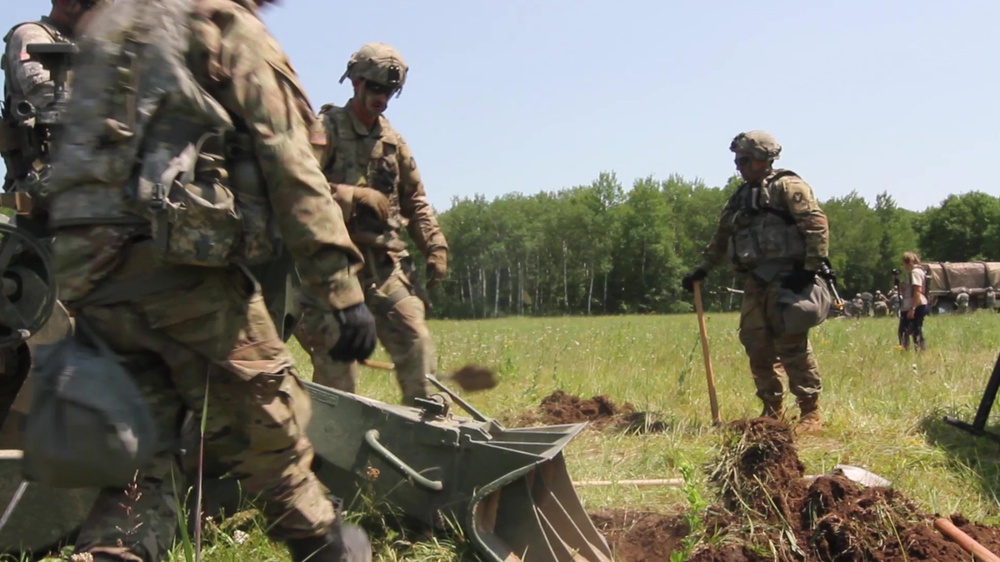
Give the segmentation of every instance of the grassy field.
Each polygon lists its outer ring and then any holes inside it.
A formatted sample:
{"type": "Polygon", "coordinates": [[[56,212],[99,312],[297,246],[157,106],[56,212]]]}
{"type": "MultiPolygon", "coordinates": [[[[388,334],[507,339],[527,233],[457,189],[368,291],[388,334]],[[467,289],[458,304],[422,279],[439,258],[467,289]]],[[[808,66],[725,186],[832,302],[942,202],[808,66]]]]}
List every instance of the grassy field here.
{"type": "MultiPolygon", "coordinates": [[[[1000,348],[1000,314],[981,313],[962,316],[933,316],[925,323],[929,350],[922,354],[904,351],[895,344],[895,319],[832,320],[813,330],[811,339],[822,371],[825,389],[821,399],[827,426],[820,435],[804,437],[797,443],[808,473],[823,473],[839,463],[861,465],[885,477],[925,510],[946,514],[961,512],[971,519],[1000,525],[1000,450],[995,442],[975,438],[940,422],[945,413],[971,422],[1000,348]]],[[[520,318],[479,321],[431,321],[441,373],[473,360],[497,368],[503,380],[497,389],[469,397],[474,406],[506,423],[515,419],[557,388],[584,397],[605,394],[618,403],[630,402],[639,410],[657,412],[670,426],[666,432],[636,436],[586,430],[564,450],[573,480],[679,477],[683,466],[694,467],[695,486],[706,500],[713,500],[704,469],[719,450],[719,434],[712,425],[696,319],[694,315],[533,319],[520,318]]],[[[760,408],[737,335],[736,314],[708,314],[707,323],[722,420],[757,416],[760,408]]],[[[666,512],[684,511],[689,503],[680,488],[615,486],[582,488],[578,492],[588,510],[628,505],[666,512]]],[[[378,538],[376,560],[469,560],[459,539],[427,539],[414,545],[390,530],[378,538]]],[[[288,560],[282,548],[269,545],[257,530],[239,547],[228,532],[208,533],[216,540],[206,547],[204,560],[288,560]]],[[[392,374],[365,368],[359,392],[388,401],[396,401],[398,393],[392,374]]],[[[302,374],[311,373],[306,355],[294,345],[302,374]]],[[[184,560],[181,549],[175,550],[174,559],[184,560]]]]}

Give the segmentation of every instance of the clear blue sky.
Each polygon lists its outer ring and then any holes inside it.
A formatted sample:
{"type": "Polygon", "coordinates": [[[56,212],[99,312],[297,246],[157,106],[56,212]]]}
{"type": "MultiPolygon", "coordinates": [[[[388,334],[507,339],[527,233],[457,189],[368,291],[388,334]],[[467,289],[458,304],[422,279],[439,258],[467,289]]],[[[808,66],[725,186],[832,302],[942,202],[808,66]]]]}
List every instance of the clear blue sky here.
{"type": "MultiPolygon", "coordinates": [[[[350,85],[337,83],[350,54],[366,41],[386,41],[399,49],[412,67],[403,95],[391,102],[387,115],[413,148],[433,205],[443,212],[455,197],[481,193],[490,198],[512,191],[531,193],[589,183],[603,171],[614,171],[628,188],[636,177],[678,174],[719,186],[734,172],[727,144],[738,131],[759,128],[771,131],[785,147],[779,164],[801,173],[822,200],[856,191],[872,203],[876,194],[887,190],[901,206],[918,211],[939,203],[949,194],[978,190],[1000,195],[993,166],[1000,154],[999,58],[995,32],[1000,13],[998,0],[957,0],[951,4],[924,0],[810,1],[468,0],[345,2],[337,0],[287,0],[265,9],[263,15],[299,70],[316,109],[324,102],[344,103],[350,96],[350,85]]],[[[48,1],[3,0],[2,28],[48,11],[48,1]]]]}

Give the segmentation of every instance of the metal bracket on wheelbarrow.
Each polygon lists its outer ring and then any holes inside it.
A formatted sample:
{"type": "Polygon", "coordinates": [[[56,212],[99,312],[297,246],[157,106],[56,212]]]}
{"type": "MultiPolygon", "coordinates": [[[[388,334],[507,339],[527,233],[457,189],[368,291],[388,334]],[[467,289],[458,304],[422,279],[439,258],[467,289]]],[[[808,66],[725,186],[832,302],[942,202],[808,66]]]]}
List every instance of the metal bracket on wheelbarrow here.
{"type": "Polygon", "coordinates": [[[997,394],[1000,389],[1000,356],[999,354],[995,365],[982,398],[973,423],[971,424],[950,416],[946,416],[943,418],[945,422],[958,428],[968,432],[978,437],[985,437],[994,441],[1000,443],[1000,435],[984,429],[991,410],[995,402],[997,394]]]}
{"type": "Polygon", "coordinates": [[[321,481],[336,495],[349,502],[361,492],[374,502],[384,502],[407,516],[440,529],[456,524],[477,549],[482,559],[491,562],[611,562],[610,548],[585,512],[569,477],[562,450],[586,425],[581,424],[509,429],[462,403],[473,417],[461,417],[439,409],[397,406],[305,382],[312,397],[313,415],[307,431],[315,449],[314,470],[321,481]]]}

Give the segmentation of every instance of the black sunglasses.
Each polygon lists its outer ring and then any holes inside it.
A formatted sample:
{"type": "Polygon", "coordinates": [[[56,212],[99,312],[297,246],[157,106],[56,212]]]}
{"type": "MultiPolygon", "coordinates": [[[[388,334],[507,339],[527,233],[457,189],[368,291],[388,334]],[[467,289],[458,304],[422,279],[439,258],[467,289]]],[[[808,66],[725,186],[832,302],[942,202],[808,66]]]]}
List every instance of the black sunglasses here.
{"type": "Polygon", "coordinates": [[[396,88],[392,87],[376,82],[369,80],[365,80],[365,89],[373,93],[378,94],[384,94],[390,97],[396,90],[396,88]]]}
{"type": "Polygon", "coordinates": [[[747,156],[740,156],[735,158],[735,163],[738,167],[742,167],[748,165],[751,161],[753,157],[747,156]]]}

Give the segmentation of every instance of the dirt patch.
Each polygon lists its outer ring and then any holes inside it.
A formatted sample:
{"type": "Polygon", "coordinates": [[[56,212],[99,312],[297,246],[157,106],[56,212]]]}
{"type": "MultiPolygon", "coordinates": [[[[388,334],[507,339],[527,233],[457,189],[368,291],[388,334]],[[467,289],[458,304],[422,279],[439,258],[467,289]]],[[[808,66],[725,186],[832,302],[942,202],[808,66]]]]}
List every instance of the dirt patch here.
{"type": "Polygon", "coordinates": [[[523,414],[516,419],[515,423],[519,425],[555,425],[588,422],[589,427],[600,430],[610,429],[630,433],[646,433],[666,431],[668,424],[653,413],[637,411],[633,404],[628,402],[618,405],[606,395],[600,395],[589,398],[584,398],[569,394],[561,390],[557,390],[541,400],[537,409],[523,414]]]}
{"type": "Polygon", "coordinates": [[[596,527],[607,539],[617,562],[663,562],[669,559],[670,553],[679,548],[683,540],[689,533],[689,527],[682,515],[666,515],[647,511],[614,509],[601,511],[589,514],[596,527]]]}

